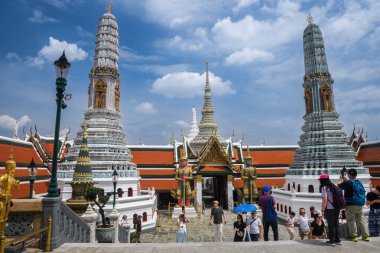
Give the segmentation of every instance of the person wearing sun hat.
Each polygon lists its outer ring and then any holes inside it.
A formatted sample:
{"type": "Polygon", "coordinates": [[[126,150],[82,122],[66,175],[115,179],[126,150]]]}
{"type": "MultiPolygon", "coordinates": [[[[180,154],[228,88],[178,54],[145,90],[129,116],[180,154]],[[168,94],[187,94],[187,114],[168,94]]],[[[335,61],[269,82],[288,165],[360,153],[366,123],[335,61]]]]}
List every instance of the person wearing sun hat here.
{"type": "Polygon", "coordinates": [[[269,240],[268,234],[269,232],[269,226],[271,226],[273,231],[274,239],[276,241],[278,241],[279,233],[278,235],[278,230],[277,215],[275,205],[276,207],[276,203],[274,199],[271,195],[271,187],[267,185],[262,188],[263,193],[261,197],[260,195],[259,201],[259,205],[262,210],[263,215],[264,235],[264,240],[267,241],[269,240]]]}

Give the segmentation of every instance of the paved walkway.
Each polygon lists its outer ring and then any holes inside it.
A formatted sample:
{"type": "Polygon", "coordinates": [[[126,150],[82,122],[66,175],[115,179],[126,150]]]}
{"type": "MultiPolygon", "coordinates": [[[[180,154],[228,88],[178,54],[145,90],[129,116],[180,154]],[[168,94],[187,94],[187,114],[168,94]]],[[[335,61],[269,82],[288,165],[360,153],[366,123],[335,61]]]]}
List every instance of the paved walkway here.
{"type": "Polygon", "coordinates": [[[369,242],[360,241],[356,243],[350,242],[343,242],[344,245],[332,247],[320,241],[300,241],[256,242],[252,242],[236,243],[232,242],[214,243],[185,243],[181,244],[177,243],[166,243],[168,244],[156,243],[126,244],[118,244],[102,243],[104,244],[94,243],[85,244],[79,243],[71,243],[62,245],[60,248],[54,250],[55,253],[118,253],[203,253],[245,253],[249,252],[262,253],[274,253],[278,252],[285,253],[319,253],[323,252],[336,253],[346,253],[350,252],[361,253],[376,253],[380,252],[380,238],[374,238],[369,242]]]}
{"type": "MultiPolygon", "coordinates": [[[[141,243],[166,243],[175,242],[175,236],[177,228],[176,225],[176,219],[169,218],[166,214],[162,214],[160,218],[160,227],[156,227],[156,231],[149,233],[145,233],[141,235],[141,243]]],[[[201,217],[191,218],[190,223],[187,224],[188,240],[190,242],[212,242],[213,234],[212,228],[209,224],[209,220],[210,214],[211,209],[207,209],[204,216],[203,214],[201,217]]],[[[236,214],[225,211],[227,222],[223,229],[224,233],[223,241],[228,242],[233,242],[234,235],[233,224],[236,219],[236,214]]],[[[281,224],[279,227],[279,240],[289,240],[289,235],[287,231],[285,226],[281,224]]],[[[270,228],[269,239],[273,241],[273,234],[270,228]]],[[[298,229],[296,229],[296,239],[300,239],[298,235],[298,229]]]]}

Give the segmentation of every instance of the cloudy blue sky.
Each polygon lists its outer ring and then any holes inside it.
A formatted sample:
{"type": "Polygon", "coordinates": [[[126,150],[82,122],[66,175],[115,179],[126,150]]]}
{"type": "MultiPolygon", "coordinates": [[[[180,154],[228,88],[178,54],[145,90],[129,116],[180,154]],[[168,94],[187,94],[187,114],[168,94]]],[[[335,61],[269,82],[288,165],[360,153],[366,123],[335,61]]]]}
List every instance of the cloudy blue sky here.
{"type": "MultiPolygon", "coordinates": [[[[264,139],[266,144],[297,144],[303,123],[304,107],[302,82],[304,70],[302,36],[307,23],[305,19],[310,12],[323,33],[330,72],[335,81],[334,89],[337,109],[346,132],[351,133],[354,124],[364,128],[370,141],[380,138],[380,1],[374,0],[351,1],[335,0],[322,1],[226,0],[112,0],[112,12],[117,18],[119,26],[120,50],[121,106],[122,119],[129,144],[138,144],[141,138],[144,144],[169,144],[172,131],[179,140],[181,129],[187,132],[193,104],[197,110],[198,122],[201,118],[200,111],[203,104],[204,62],[208,58],[213,92],[213,102],[219,133],[228,139],[234,130],[236,139],[240,139],[244,132],[244,143],[254,145],[261,144],[264,139]]],[[[67,93],[72,93],[73,97],[62,114],[61,129],[71,128],[72,138],[78,130],[87,106],[88,75],[92,65],[98,17],[105,12],[107,0],[3,0],[0,12],[2,35],[0,39],[0,135],[11,137],[16,120],[20,121],[19,137],[23,127],[27,129],[36,124],[40,132],[45,135],[53,133],[55,116],[55,76],[52,63],[65,49],[72,64],[68,79],[67,93]]]]}

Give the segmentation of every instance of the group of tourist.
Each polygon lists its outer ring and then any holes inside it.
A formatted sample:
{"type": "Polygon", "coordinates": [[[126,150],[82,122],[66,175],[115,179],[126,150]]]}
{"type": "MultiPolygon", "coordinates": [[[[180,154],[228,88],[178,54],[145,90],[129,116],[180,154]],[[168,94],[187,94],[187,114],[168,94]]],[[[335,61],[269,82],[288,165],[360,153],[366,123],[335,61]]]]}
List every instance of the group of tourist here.
{"type": "MultiPolygon", "coordinates": [[[[321,212],[314,206],[310,207],[311,217],[311,221],[306,213],[305,208],[300,208],[298,218],[294,212],[290,212],[285,224],[291,240],[295,240],[295,226],[298,225],[299,229],[299,235],[302,241],[306,238],[314,240],[329,239],[325,242],[329,245],[341,245],[341,238],[339,232],[339,215],[344,208],[349,231],[349,239],[354,242],[358,242],[357,228],[356,224],[358,224],[361,235],[363,241],[369,241],[369,237],[378,237],[380,230],[380,185],[377,185],[375,189],[366,194],[363,184],[356,177],[358,172],[354,169],[350,169],[347,174],[341,174],[342,182],[336,185],[331,182],[328,174],[322,174],[319,179],[320,183],[320,190],[322,197],[321,212]],[[363,207],[365,204],[370,207],[367,227],[364,216],[363,207]]],[[[276,206],[276,202],[271,193],[271,188],[268,186],[264,186],[258,202],[263,214],[263,221],[257,216],[257,211],[251,212],[251,217],[244,219],[243,215],[238,214],[233,226],[235,232],[234,241],[259,241],[263,236],[264,241],[268,241],[269,227],[273,232],[273,237],[275,241],[279,240],[276,206]]],[[[221,242],[223,237],[223,226],[227,221],[223,210],[219,205],[219,201],[214,201],[209,223],[213,228],[215,242],[221,242]]],[[[178,228],[176,238],[177,242],[187,242],[186,223],[190,221],[182,213],[177,222],[178,228]]]]}

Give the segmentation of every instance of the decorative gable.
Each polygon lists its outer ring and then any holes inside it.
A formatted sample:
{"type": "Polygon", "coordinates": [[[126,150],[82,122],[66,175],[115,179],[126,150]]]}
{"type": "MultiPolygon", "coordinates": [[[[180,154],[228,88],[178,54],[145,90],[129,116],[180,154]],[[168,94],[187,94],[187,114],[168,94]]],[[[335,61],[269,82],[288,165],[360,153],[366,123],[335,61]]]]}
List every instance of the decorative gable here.
{"type": "Polygon", "coordinates": [[[199,171],[203,169],[202,168],[206,167],[210,167],[206,165],[214,165],[212,166],[211,167],[220,166],[227,172],[233,172],[233,166],[231,162],[231,160],[227,154],[224,150],[217,138],[216,134],[212,134],[214,135],[211,135],[207,143],[203,149],[202,149],[198,158],[197,170],[199,171]]]}

